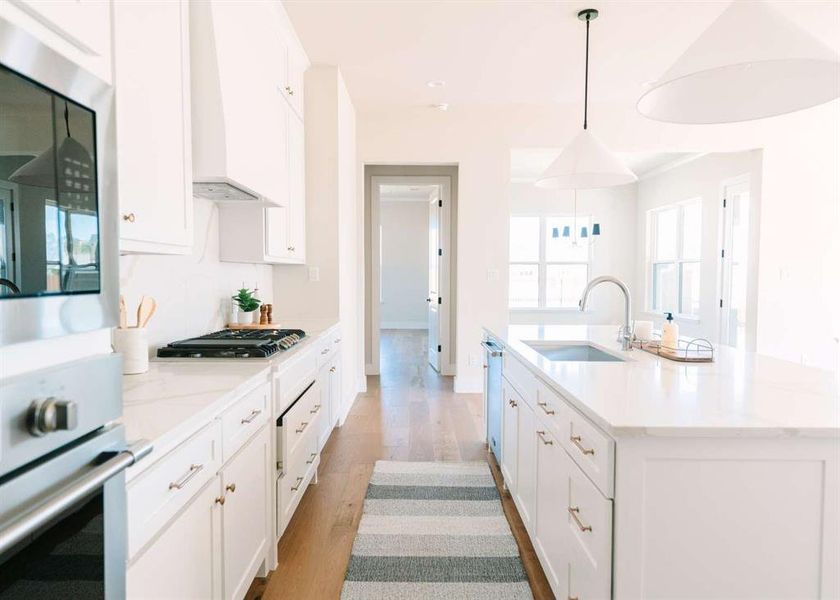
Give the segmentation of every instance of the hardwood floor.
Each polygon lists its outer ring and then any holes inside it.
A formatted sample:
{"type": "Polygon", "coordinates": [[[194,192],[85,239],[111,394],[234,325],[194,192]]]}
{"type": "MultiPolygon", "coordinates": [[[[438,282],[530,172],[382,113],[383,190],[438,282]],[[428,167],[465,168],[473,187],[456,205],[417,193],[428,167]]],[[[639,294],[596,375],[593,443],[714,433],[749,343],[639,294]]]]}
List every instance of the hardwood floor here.
{"type": "MultiPolygon", "coordinates": [[[[306,600],[335,599],[339,597],[356,530],[361,516],[363,499],[375,461],[381,459],[421,461],[462,461],[489,460],[482,430],[482,397],[477,394],[454,394],[452,387],[452,377],[440,377],[425,361],[426,332],[406,330],[383,330],[381,337],[381,377],[367,377],[368,391],[358,396],[344,425],[334,431],[322,452],[317,484],[309,487],[278,546],[279,566],[267,579],[257,579],[248,594],[250,599],[277,600],[285,599],[306,600]]],[[[502,501],[520,551],[536,599],[554,598],[509,494],[502,492],[502,501]]],[[[501,477],[493,459],[489,461],[498,485],[501,477]]]]}

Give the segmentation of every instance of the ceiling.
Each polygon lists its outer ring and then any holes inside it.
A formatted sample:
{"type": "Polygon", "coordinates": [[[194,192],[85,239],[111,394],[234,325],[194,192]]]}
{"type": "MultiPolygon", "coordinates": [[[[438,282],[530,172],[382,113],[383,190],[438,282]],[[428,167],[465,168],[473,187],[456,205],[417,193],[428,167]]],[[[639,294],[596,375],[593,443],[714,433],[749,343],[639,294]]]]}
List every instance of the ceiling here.
{"type": "MultiPolygon", "coordinates": [[[[285,6],[312,63],[340,66],[353,101],[360,112],[387,107],[420,106],[443,102],[453,105],[582,103],[585,26],[575,17],[578,9],[596,7],[602,14],[591,26],[591,102],[634,103],[647,83],[655,80],[723,10],[728,2],[715,1],[639,0],[566,2],[491,0],[382,1],[378,0],[286,0],[285,6]],[[444,88],[428,88],[426,81],[445,80],[444,88]]],[[[840,2],[803,0],[772,1],[779,10],[835,49],[840,51],[840,2]]]]}
{"type": "Polygon", "coordinates": [[[380,185],[380,201],[421,201],[428,202],[430,194],[439,186],[434,185],[380,185]]]}
{"type": "MultiPolygon", "coordinates": [[[[511,152],[511,181],[516,182],[535,182],[555,158],[559,155],[561,150],[557,148],[513,148],[511,152]]],[[[691,153],[665,152],[636,152],[634,153],[616,153],[622,162],[640,178],[660,168],[689,159],[699,155],[691,153]]]]}

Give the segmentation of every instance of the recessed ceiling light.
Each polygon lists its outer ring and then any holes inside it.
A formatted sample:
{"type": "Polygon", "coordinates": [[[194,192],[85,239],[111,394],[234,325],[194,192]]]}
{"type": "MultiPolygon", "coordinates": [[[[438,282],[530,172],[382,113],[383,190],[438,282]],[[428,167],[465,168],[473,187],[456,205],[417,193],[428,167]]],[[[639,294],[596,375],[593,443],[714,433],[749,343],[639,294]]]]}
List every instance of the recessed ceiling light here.
{"type": "Polygon", "coordinates": [[[430,105],[431,108],[434,108],[441,111],[448,111],[449,107],[449,103],[438,103],[430,105]]]}
{"type": "Polygon", "coordinates": [[[442,80],[431,80],[426,82],[426,85],[431,88],[438,88],[446,86],[446,82],[442,80]]]}

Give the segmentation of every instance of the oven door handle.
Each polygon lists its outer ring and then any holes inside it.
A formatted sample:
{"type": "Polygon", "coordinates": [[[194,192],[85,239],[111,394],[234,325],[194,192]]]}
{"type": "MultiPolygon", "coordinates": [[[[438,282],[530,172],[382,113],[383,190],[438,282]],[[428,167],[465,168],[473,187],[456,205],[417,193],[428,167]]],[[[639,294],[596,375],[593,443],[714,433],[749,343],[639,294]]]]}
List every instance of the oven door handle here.
{"type": "Polygon", "coordinates": [[[52,494],[21,516],[0,525],[0,556],[31,534],[47,524],[53,519],[105,484],[109,479],[140,460],[151,452],[152,446],[149,442],[140,441],[106,461],[72,483],[52,494]]]}

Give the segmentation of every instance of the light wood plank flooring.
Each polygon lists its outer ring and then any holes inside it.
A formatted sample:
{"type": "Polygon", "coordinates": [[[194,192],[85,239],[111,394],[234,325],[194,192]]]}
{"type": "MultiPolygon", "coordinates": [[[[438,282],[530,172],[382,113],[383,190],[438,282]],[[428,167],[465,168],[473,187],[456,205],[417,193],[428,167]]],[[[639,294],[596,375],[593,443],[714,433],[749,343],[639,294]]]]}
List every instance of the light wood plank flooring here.
{"type": "MultiPolygon", "coordinates": [[[[381,376],[367,378],[368,391],[358,396],[345,424],[333,432],[322,453],[317,484],[309,487],[278,546],[279,567],[268,578],[255,580],[248,595],[250,599],[277,600],[285,599],[304,600],[338,599],[361,514],[364,495],[376,460],[451,461],[488,460],[482,429],[482,397],[476,394],[454,394],[452,387],[452,377],[440,377],[426,362],[426,331],[383,330],[381,337],[381,376]]],[[[509,494],[502,492],[503,504],[518,544],[536,599],[554,598],[509,494]]],[[[499,473],[494,460],[489,461],[498,483],[499,473]]]]}

